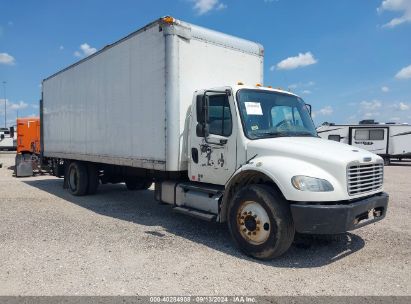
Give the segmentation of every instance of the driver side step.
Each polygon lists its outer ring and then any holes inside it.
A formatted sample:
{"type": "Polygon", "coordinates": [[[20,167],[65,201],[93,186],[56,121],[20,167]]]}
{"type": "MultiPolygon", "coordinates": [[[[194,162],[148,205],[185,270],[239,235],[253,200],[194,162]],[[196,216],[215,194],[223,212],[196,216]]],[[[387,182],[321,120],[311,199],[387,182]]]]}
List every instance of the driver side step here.
{"type": "Polygon", "coordinates": [[[194,209],[182,207],[175,207],[172,209],[176,212],[191,216],[196,218],[211,222],[216,220],[216,215],[214,214],[209,213],[194,209]]]}

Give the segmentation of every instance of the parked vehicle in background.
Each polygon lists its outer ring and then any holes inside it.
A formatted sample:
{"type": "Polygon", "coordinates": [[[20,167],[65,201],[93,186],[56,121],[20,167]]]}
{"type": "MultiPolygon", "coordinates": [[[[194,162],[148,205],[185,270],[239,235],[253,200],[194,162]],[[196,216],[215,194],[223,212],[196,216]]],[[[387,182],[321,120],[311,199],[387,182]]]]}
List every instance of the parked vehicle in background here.
{"type": "Polygon", "coordinates": [[[376,123],[372,120],[365,121],[361,121],[358,125],[338,125],[331,123],[324,124],[317,128],[318,135],[324,138],[348,144],[378,154],[383,158],[386,165],[389,165],[391,160],[396,159],[400,160],[407,159],[411,159],[411,126],[407,124],[389,123],[384,124],[380,123],[376,123]]]}
{"type": "Polygon", "coordinates": [[[338,234],[381,220],[387,212],[388,195],[383,192],[383,161],[379,156],[364,150],[319,138],[306,105],[299,96],[285,91],[262,86],[263,76],[263,47],[259,44],[200,27],[166,16],[156,21],[44,80],[42,84],[41,117],[41,155],[43,164],[58,164],[64,167],[64,186],[75,196],[95,194],[100,183],[125,183],[129,190],[144,190],[155,182],[154,196],[157,200],[172,206],[175,211],[207,220],[227,223],[234,241],[247,255],[262,259],[275,258],[287,251],[293,241],[295,232],[319,234],[338,234]]]}
{"type": "Polygon", "coordinates": [[[8,150],[6,151],[15,150],[16,148],[15,131],[15,127],[13,126],[9,128],[0,128],[0,150],[8,150]]]}
{"type": "Polygon", "coordinates": [[[17,177],[32,176],[33,174],[33,169],[35,169],[39,166],[40,146],[40,117],[28,117],[26,118],[18,118],[16,122],[17,124],[17,146],[15,166],[15,173],[17,177]]]}

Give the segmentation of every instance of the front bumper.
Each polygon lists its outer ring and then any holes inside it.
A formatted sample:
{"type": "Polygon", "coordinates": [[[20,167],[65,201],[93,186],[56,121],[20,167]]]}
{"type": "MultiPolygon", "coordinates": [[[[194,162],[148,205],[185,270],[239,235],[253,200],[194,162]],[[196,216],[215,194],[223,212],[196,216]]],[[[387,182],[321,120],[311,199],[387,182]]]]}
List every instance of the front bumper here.
{"type": "Polygon", "coordinates": [[[315,234],[335,234],[347,232],[381,220],[385,217],[389,198],[388,194],[383,192],[379,194],[352,202],[347,204],[329,204],[325,205],[315,204],[290,204],[291,211],[296,231],[300,233],[315,234]]]}

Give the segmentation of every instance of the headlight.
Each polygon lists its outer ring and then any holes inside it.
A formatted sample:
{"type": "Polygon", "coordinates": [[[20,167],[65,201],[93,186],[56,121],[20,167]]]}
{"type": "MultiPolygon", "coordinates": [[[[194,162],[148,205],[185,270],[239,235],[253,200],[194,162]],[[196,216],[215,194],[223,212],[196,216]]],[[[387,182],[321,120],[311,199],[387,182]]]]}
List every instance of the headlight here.
{"type": "Polygon", "coordinates": [[[333,191],[334,189],[330,182],[327,181],[327,180],[311,177],[299,175],[297,176],[292,177],[291,182],[294,187],[298,190],[304,191],[319,192],[326,192],[333,191]]]}

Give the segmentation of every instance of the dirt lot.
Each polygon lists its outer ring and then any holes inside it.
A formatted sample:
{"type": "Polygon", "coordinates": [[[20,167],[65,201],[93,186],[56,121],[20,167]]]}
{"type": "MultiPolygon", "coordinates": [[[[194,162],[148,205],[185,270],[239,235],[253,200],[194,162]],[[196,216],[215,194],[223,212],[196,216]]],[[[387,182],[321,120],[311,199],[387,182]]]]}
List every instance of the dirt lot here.
{"type": "Polygon", "coordinates": [[[19,179],[12,177],[13,153],[0,153],[0,160],[3,164],[0,174],[0,295],[235,295],[411,295],[411,163],[387,167],[385,173],[385,189],[391,195],[388,214],[385,220],[350,233],[345,240],[334,242],[315,241],[306,246],[295,244],[282,258],[269,262],[260,262],[244,256],[233,246],[226,226],[204,222],[172,212],[170,206],[160,205],[153,200],[153,190],[138,192],[127,192],[124,185],[107,185],[100,187],[97,195],[86,197],[73,197],[62,189],[62,180],[48,176],[39,176],[19,179]]]}

